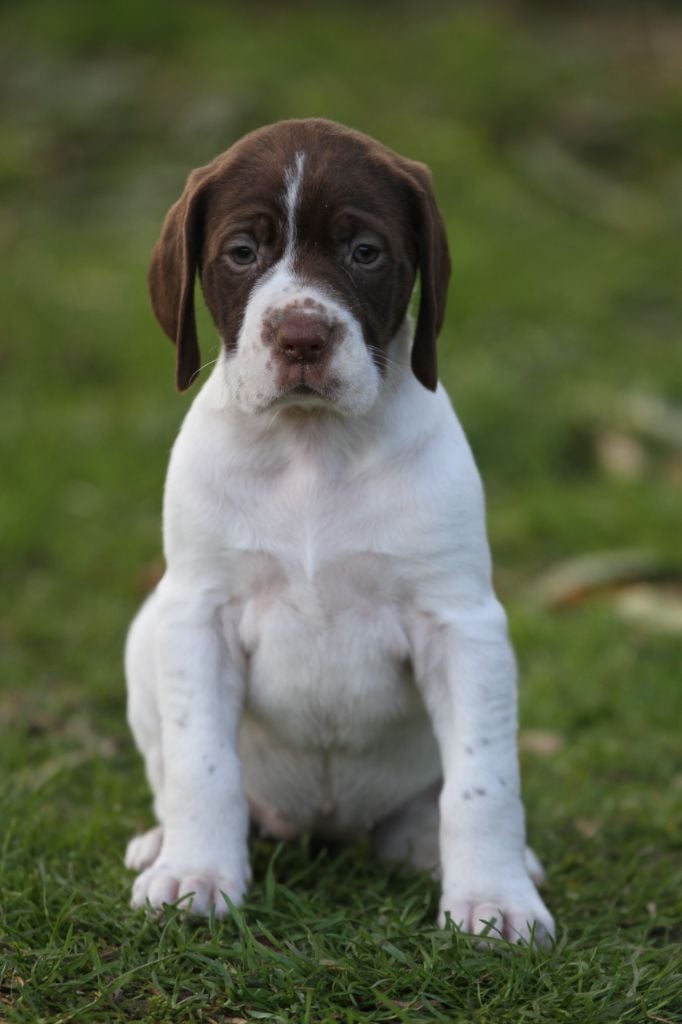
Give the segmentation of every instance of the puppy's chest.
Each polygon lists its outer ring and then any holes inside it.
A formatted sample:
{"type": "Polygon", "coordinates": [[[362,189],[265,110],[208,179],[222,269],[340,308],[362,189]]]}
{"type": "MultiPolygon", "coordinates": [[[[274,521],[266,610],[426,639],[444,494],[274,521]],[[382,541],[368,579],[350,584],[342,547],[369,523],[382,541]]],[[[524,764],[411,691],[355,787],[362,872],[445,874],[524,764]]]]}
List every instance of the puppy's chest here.
{"type": "Polygon", "coordinates": [[[411,598],[405,568],[413,552],[404,550],[399,536],[409,536],[396,511],[390,517],[386,505],[393,498],[394,484],[383,474],[343,474],[342,468],[300,458],[265,486],[259,481],[258,498],[241,504],[245,512],[232,532],[230,582],[229,627],[245,661],[247,711],[281,739],[299,748],[364,747],[378,739],[389,724],[413,715],[422,706],[412,680],[410,651],[403,620],[411,598]]]}
{"type": "Polygon", "coordinates": [[[246,706],[251,713],[283,739],[301,747],[364,747],[378,738],[389,723],[412,714],[420,706],[412,680],[408,643],[403,626],[400,594],[390,558],[365,553],[348,554],[316,565],[313,575],[308,575],[305,564],[280,561],[272,556],[254,556],[251,591],[240,606],[236,630],[246,661],[246,706]]]}

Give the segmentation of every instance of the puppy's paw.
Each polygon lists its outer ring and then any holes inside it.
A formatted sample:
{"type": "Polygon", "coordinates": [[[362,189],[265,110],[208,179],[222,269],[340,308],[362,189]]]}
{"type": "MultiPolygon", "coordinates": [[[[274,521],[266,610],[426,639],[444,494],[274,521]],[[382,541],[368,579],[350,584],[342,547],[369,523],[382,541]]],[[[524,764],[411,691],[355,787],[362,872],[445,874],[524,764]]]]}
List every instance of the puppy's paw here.
{"type": "Polygon", "coordinates": [[[475,886],[455,885],[444,891],[441,901],[438,922],[440,927],[445,927],[448,915],[457,927],[465,933],[495,938],[502,938],[515,943],[535,944],[542,947],[550,946],[555,933],[554,921],[529,877],[525,875],[518,878],[502,879],[492,879],[485,885],[478,882],[475,886]]]}
{"type": "Polygon", "coordinates": [[[235,905],[242,904],[250,879],[248,866],[235,871],[207,869],[188,865],[174,865],[160,858],[136,878],[133,887],[131,905],[134,909],[148,907],[155,911],[161,911],[165,904],[178,904],[191,914],[208,917],[213,911],[216,918],[222,918],[229,912],[229,906],[226,897],[235,905]]]}
{"type": "Polygon", "coordinates": [[[126,867],[131,870],[142,871],[153,864],[156,860],[160,852],[163,839],[163,830],[161,826],[157,826],[131,839],[127,846],[124,861],[126,867]]]}

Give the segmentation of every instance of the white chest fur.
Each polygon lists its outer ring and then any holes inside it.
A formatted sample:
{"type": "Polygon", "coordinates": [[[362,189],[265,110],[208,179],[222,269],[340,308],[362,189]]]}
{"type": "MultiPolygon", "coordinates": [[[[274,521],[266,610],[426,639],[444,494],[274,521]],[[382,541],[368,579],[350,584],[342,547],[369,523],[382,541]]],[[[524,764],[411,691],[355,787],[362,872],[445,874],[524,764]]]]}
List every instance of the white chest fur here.
{"type": "Polygon", "coordinates": [[[399,587],[388,557],[361,553],[318,564],[313,578],[307,576],[302,566],[272,562],[272,576],[246,600],[238,626],[238,635],[247,657],[246,708],[285,741],[300,748],[321,750],[331,748],[366,749],[390,722],[414,713],[422,704],[413,685],[407,638],[402,624],[399,587]]]}

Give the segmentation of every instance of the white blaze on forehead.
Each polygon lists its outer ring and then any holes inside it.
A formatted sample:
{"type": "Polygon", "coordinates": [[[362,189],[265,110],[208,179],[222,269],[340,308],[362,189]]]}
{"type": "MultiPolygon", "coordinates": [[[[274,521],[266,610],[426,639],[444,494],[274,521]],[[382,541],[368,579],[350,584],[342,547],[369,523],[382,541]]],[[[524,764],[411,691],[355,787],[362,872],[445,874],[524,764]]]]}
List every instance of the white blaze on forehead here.
{"type": "Polygon", "coordinates": [[[327,373],[330,396],[324,399],[345,415],[361,415],[367,412],[377,398],[380,382],[379,372],[365,344],[361,324],[345,305],[319,285],[299,280],[294,269],[295,254],[298,243],[296,225],[303,185],[305,154],[299,151],[284,172],[281,197],[286,219],[283,255],[256,282],[247,302],[235,352],[224,360],[229,398],[242,412],[253,414],[267,410],[286,394],[281,382],[277,354],[266,340],[272,333],[273,315],[281,318],[291,312],[301,315],[320,316],[336,331],[336,340],[330,351],[327,373]]]}
{"type": "Polygon", "coordinates": [[[284,262],[290,266],[292,261],[296,242],[296,212],[303,174],[305,155],[302,151],[295,154],[295,162],[293,166],[287,168],[284,175],[285,189],[284,198],[287,220],[287,238],[284,256],[284,262]]]}

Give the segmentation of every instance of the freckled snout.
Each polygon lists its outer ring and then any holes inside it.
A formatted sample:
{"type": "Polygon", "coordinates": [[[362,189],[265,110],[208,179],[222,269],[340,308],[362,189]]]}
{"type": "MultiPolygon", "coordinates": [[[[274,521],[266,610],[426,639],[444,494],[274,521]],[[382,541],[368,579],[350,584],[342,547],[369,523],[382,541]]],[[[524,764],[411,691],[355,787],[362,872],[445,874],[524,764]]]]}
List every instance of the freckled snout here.
{"type": "Polygon", "coordinates": [[[306,314],[293,313],[286,316],[277,326],[274,333],[275,345],[288,362],[306,364],[317,362],[328,348],[331,338],[333,327],[325,320],[318,316],[306,314]]]}

